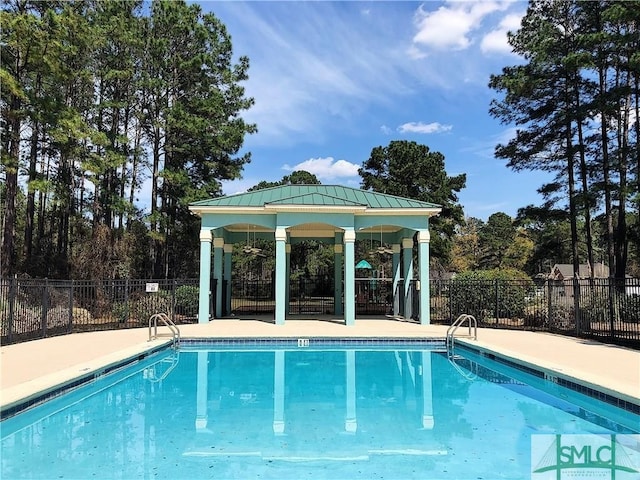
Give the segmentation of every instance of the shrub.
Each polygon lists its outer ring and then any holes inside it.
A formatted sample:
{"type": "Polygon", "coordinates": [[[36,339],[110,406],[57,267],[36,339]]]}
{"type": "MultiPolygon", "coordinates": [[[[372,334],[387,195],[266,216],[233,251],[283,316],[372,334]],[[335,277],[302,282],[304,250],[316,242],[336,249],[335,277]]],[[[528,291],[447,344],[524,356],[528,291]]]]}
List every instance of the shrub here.
{"type": "Polygon", "coordinates": [[[609,318],[609,312],[608,297],[602,294],[593,294],[588,297],[586,301],[582,300],[580,303],[581,327],[585,328],[589,328],[592,323],[603,322],[609,318]]]}
{"type": "Polygon", "coordinates": [[[142,323],[148,322],[149,318],[154,314],[163,312],[170,315],[172,310],[171,307],[171,301],[167,296],[166,292],[159,292],[155,294],[147,294],[136,299],[130,301],[129,306],[129,321],[136,321],[142,323]]]}
{"type": "Polygon", "coordinates": [[[640,323],[640,295],[625,295],[622,299],[620,310],[620,320],[625,323],[640,323]]]}
{"type": "Polygon", "coordinates": [[[112,305],[111,314],[112,318],[116,320],[121,323],[127,322],[129,315],[129,308],[127,302],[117,302],[112,305]]]}
{"type": "Polygon", "coordinates": [[[510,269],[496,269],[492,270],[467,271],[456,276],[451,284],[450,299],[454,318],[463,313],[474,315],[479,321],[494,321],[496,314],[496,308],[498,318],[524,318],[527,295],[534,286],[533,282],[527,274],[518,270],[510,269]]]}
{"type": "Polygon", "coordinates": [[[184,285],[177,288],[175,292],[175,305],[177,313],[184,314],[188,314],[197,313],[199,306],[199,287],[187,285],[184,285]]]}

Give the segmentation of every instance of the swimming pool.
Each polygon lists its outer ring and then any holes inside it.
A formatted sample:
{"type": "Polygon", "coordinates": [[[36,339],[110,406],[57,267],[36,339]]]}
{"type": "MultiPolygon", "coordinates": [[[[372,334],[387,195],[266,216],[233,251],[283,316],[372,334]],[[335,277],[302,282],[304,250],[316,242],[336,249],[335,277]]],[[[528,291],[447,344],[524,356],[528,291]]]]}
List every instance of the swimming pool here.
{"type": "Polygon", "coordinates": [[[530,478],[532,469],[532,434],[638,434],[639,416],[465,349],[458,349],[453,359],[436,347],[410,345],[376,346],[241,346],[227,347],[199,345],[177,351],[165,350],[2,422],[0,478],[76,478],[80,479],[197,478],[337,478],[387,479],[432,478],[530,478]]]}

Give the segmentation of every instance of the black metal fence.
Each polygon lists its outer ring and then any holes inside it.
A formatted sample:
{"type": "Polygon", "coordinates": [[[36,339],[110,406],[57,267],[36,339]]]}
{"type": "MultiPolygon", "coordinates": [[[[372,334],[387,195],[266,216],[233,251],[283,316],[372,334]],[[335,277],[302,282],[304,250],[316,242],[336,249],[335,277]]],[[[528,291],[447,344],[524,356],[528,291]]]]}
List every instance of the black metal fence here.
{"type": "Polygon", "coordinates": [[[549,280],[544,282],[495,280],[489,281],[471,281],[455,280],[431,282],[431,323],[449,324],[463,313],[474,315],[481,327],[489,327],[546,331],[626,345],[640,347],[640,280],[631,278],[623,280],[607,279],[574,279],[562,281],[549,280]]]}
{"type": "MultiPolygon", "coordinates": [[[[323,275],[319,276],[302,276],[291,280],[289,286],[289,302],[287,312],[292,315],[333,315],[335,311],[334,288],[334,281],[333,277],[323,275]]],[[[275,312],[275,295],[274,282],[270,280],[244,280],[239,278],[232,281],[231,313],[235,315],[258,314],[269,314],[275,312]]],[[[355,278],[356,315],[384,315],[392,312],[392,283],[390,279],[368,278],[355,278]]]]}
{"type": "Polygon", "coordinates": [[[334,299],[334,278],[327,275],[319,275],[317,276],[302,276],[295,279],[291,280],[289,287],[289,307],[288,312],[293,315],[316,315],[333,314],[335,310],[334,299]]]}
{"type": "MultiPolygon", "coordinates": [[[[553,281],[546,282],[493,280],[489,281],[431,280],[431,323],[450,324],[462,313],[474,315],[481,327],[546,331],[632,346],[640,348],[640,279],[618,281],[609,279],[553,281]]],[[[197,322],[199,291],[197,279],[155,280],[58,281],[14,278],[0,280],[0,341],[4,344],[75,332],[147,326],[149,316],[159,311],[170,313],[180,324],[197,322]]],[[[417,319],[419,312],[418,283],[412,280],[408,289],[410,302],[399,301],[405,285],[400,281],[393,296],[391,282],[378,279],[358,279],[356,283],[356,315],[381,315],[399,311],[400,315],[417,319]]],[[[292,281],[289,293],[289,314],[334,314],[333,278],[318,277],[292,281]]],[[[224,285],[224,299],[231,294],[231,313],[238,315],[250,313],[271,313],[275,311],[274,285],[272,281],[246,281],[234,279],[230,290],[224,285]]],[[[211,312],[216,310],[212,303],[211,312]]]]}
{"type": "Polygon", "coordinates": [[[148,325],[150,315],[159,312],[167,312],[179,323],[192,323],[198,320],[198,279],[166,280],[132,280],[70,281],[13,278],[0,280],[0,340],[2,345],[40,338],[76,332],[138,327],[148,325]]]}
{"type": "Polygon", "coordinates": [[[231,314],[237,316],[251,314],[269,314],[275,312],[275,285],[273,281],[269,280],[245,280],[233,277],[231,284],[231,314]]]}

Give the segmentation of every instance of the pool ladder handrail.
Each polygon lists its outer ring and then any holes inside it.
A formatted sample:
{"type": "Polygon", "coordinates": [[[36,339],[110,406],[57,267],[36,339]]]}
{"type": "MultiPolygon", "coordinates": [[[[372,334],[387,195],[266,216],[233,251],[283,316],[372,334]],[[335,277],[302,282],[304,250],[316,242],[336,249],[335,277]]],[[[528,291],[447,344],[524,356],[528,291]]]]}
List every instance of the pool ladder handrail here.
{"type": "Polygon", "coordinates": [[[447,330],[446,335],[446,343],[447,353],[449,357],[453,356],[454,339],[455,333],[460,326],[466,321],[468,321],[468,336],[477,341],[477,321],[473,315],[467,314],[461,314],[451,325],[447,330]],[[472,327],[473,329],[473,335],[472,332],[472,327]]]}
{"type": "Polygon", "coordinates": [[[156,339],[162,336],[172,336],[172,346],[174,349],[180,346],[180,330],[167,314],[163,312],[160,312],[153,315],[149,318],[149,341],[156,339]],[[168,327],[171,332],[170,334],[158,334],[158,320],[160,320],[164,325],[168,327]]]}

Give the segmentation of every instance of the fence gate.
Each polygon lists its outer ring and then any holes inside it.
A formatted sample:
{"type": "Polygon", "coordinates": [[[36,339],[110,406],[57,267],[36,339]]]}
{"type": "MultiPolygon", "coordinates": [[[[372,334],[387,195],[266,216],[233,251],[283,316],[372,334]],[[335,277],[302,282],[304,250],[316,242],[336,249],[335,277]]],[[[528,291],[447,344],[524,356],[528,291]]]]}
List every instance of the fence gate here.
{"type": "Polygon", "coordinates": [[[289,300],[289,314],[296,315],[306,315],[310,314],[317,315],[330,315],[334,314],[334,289],[333,278],[326,275],[321,275],[317,276],[301,276],[290,281],[289,300]]]}

